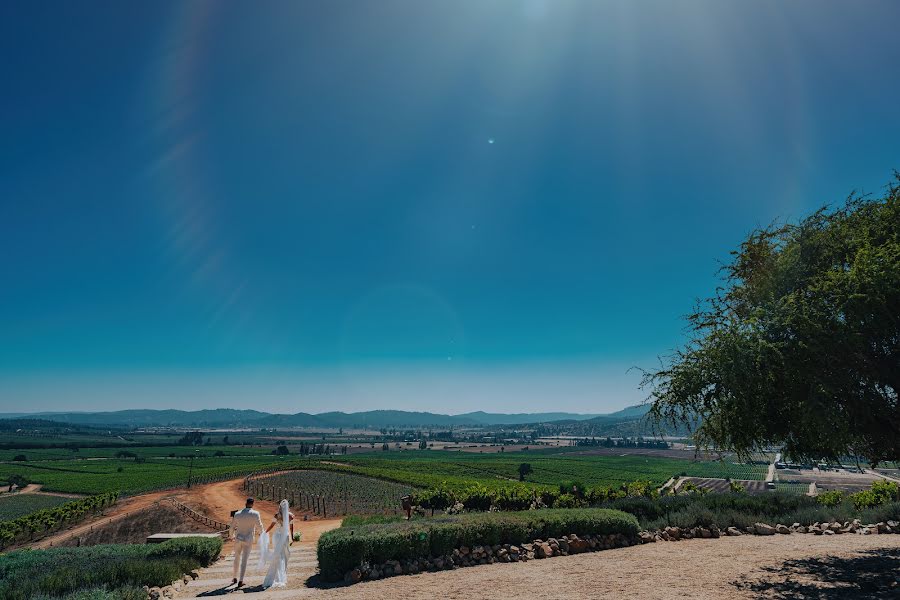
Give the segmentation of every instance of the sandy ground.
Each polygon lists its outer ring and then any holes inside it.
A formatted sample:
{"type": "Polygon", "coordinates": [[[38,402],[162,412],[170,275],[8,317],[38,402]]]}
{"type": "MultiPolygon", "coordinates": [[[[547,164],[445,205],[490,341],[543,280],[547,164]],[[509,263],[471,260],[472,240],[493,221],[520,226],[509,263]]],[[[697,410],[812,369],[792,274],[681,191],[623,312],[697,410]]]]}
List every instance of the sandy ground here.
{"type": "MultiPolygon", "coordinates": [[[[247,498],[241,487],[243,479],[232,480],[196,486],[188,490],[171,490],[151,493],[124,499],[105,512],[103,517],[83,522],[78,525],[45,538],[31,545],[34,548],[45,548],[60,544],[64,540],[76,536],[83,536],[90,532],[92,527],[116,521],[168,498],[174,498],[200,512],[225,523],[230,522],[230,511],[242,508],[247,498]]],[[[295,522],[295,531],[301,531],[302,543],[314,544],[322,532],[340,526],[341,519],[314,519],[311,514],[308,521],[303,521],[303,512],[292,511],[297,518],[295,522]]],[[[254,507],[261,512],[264,525],[269,526],[276,511],[278,504],[263,500],[257,500],[254,507]]]]}
{"type": "Polygon", "coordinates": [[[760,537],[752,536],[653,544],[587,554],[512,564],[495,564],[457,570],[398,577],[326,589],[314,587],[315,555],[309,547],[292,552],[288,589],[261,590],[261,574],[248,575],[246,588],[237,591],[230,583],[230,559],[224,559],[203,572],[182,596],[247,595],[254,600],[294,598],[381,600],[387,598],[419,599],[442,598],[463,600],[537,597],[574,599],[603,598],[746,600],[753,598],[900,598],[900,536],[817,536],[796,534],[788,536],[760,537]]]}

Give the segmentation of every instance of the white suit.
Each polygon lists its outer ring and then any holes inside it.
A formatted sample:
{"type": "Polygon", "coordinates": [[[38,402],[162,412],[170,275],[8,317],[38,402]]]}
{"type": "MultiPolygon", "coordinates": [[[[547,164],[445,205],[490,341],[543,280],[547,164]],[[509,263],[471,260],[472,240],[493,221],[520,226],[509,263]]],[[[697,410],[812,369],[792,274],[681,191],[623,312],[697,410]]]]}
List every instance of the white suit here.
{"type": "Polygon", "coordinates": [[[231,526],[231,537],[235,539],[235,554],[233,568],[233,577],[243,582],[249,556],[257,528],[261,534],[264,530],[259,512],[250,508],[244,508],[233,515],[231,526]]]}

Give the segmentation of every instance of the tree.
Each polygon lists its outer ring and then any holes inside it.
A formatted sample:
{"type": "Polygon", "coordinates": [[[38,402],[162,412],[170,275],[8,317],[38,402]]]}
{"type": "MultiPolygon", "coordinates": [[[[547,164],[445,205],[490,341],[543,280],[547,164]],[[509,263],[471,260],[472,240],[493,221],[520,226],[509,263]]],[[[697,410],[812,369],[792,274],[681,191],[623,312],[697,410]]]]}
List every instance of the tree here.
{"type": "Polygon", "coordinates": [[[13,461],[19,462],[23,462],[27,461],[27,456],[23,454],[19,454],[14,456],[13,461]]]}
{"type": "Polygon", "coordinates": [[[190,446],[203,444],[203,433],[198,431],[193,431],[189,432],[186,432],[183,436],[179,441],[179,445],[190,445],[190,446]]]}
{"type": "Polygon", "coordinates": [[[525,481],[525,477],[533,471],[532,466],[528,463],[521,463],[518,468],[519,480],[521,481],[525,481]]]}
{"type": "Polygon", "coordinates": [[[863,456],[873,463],[900,459],[900,183],[900,172],[881,199],[852,195],[840,209],[823,208],[798,223],[774,226],[751,233],[723,269],[723,285],[688,316],[690,338],[685,346],[663,361],[657,371],[645,372],[644,385],[651,389],[651,414],[658,424],[689,424],[699,445],[736,451],[742,458],[770,446],[781,446],[794,460],[863,456]]]}
{"type": "Polygon", "coordinates": [[[419,442],[419,448],[420,450],[424,450],[427,449],[427,441],[423,439],[419,442]]]}
{"type": "Polygon", "coordinates": [[[282,456],[289,455],[289,449],[284,445],[279,445],[273,453],[279,456],[282,456]]]}

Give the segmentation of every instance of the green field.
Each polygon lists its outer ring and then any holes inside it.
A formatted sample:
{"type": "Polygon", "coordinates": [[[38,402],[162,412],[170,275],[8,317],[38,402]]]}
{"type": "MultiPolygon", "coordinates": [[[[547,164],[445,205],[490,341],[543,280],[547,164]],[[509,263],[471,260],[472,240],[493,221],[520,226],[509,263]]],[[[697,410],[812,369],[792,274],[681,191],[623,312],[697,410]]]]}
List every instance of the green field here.
{"type": "Polygon", "coordinates": [[[344,471],[422,488],[434,487],[444,483],[456,487],[479,483],[491,487],[505,487],[518,480],[518,466],[525,461],[533,470],[525,479],[529,485],[554,487],[565,481],[575,481],[587,486],[617,486],[638,480],[648,481],[658,487],[674,475],[759,480],[765,479],[765,465],[742,465],[725,462],[699,461],[633,454],[622,456],[598,455],[575,455],[564,450],[543,449],[524,452],[487,454],[437,451],[372,452],[365,454],[302,458],[297,455],[278,457],[272,455],[273,446],[206,445],[200,446],[134,446],[122,448],[83,448],[76,452],[65,448],[18,450],[0,450],[0,481],[16,474],[43,485],[46,491],[89,494],[117,491],[128,494],[186,485],[193,455],[193,482],[240,476],[261,470],[297,467],[344,471]],[[116,457],[122,451],[136,455],[137,459],[116,457]],[[22,454],[26,461],[12,460],[22,454]]]}
{"type": "MultiPolygon", "coordinates": [[[[44,490],[69,493],[94,494],[116,491],[131,494],[186,485],[192,461],[185,458],[151,458],[141,462],[117,459],[103,460],[66,460],[27,462],[8,462],[0,464],[0,479],[15,474],[23,476],[32,482],[43,484],[44,490]]],[[[195,483],[231,476],[236,478],[257,470],[271,468],[291,463],[291,458],[277,458],[271,455],[254,457],[208,457],[194,460],[192,477],[195,483]]]]}
{"type": "Polygon", "coordinates": [[[0,497],[0,522],[14,519],[43,509],[50,508],[63,504],[72,500],[72,498],[66,497],[41,494],[5,494],[0,497]]]}
{"type": "Polygon", "coordinates": [[[763,480],[767,467],[760,465],[738,465],[720,462],[700,462],[687,460],[637,455],[621,456],[588,456],[554,455],[543,452],[521,452],[514,455],[450,453],[435,451],[413,451],[382,456],[376,453],[364,455],[344,456],[333,459],[347,471],[408,484],[418,487],[432,487],[445,483],[457,487],[477,482],[490,487],[505,487],[518,480],[518,466],[525,461],[531,465],[532,471],[524,481],[542,486],[556,486],[563,481],[576,481],[588,486],[616,486],[638,480],[645,480],[659,486],[676,474],[684,473],[689,476],[763,480]]]}

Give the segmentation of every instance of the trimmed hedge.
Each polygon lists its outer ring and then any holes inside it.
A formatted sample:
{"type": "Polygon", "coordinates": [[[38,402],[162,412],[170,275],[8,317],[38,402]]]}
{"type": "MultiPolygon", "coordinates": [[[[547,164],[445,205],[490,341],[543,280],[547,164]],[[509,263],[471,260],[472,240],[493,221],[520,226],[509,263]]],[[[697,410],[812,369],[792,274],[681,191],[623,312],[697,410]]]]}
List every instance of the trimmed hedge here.
{"type": "Polygon", "coordinates": [[[46,550],[23,550],[0,555],[0,598],[7,600],[25,600],[38,597],[57,597],[100,598],[109,593],[128,598],[128,591],[143,586],[166,586],[199,566],[207,566],[217,558],[222,548],[222,539],[188,537],[169,541],[156,545],[137,544],[133,545],[106,545],[58,548],[46,550]]]}
{"type": "Polygon", "coordinates": [[[320,537],[317,549],[320,573],[326,581],[338,581],[348,572],[366,562],[375,563],[449,554],[453,549],[465,546],[504,544],[520,544],[539,538],[558,537],[569,534],[622,534],[634,538],[639,531],[637,519],[630,515],[619,511],[606,509],[549,509],[536,511],[466,514],[411,521],[343,527],[327,532],[320,537]]]}

